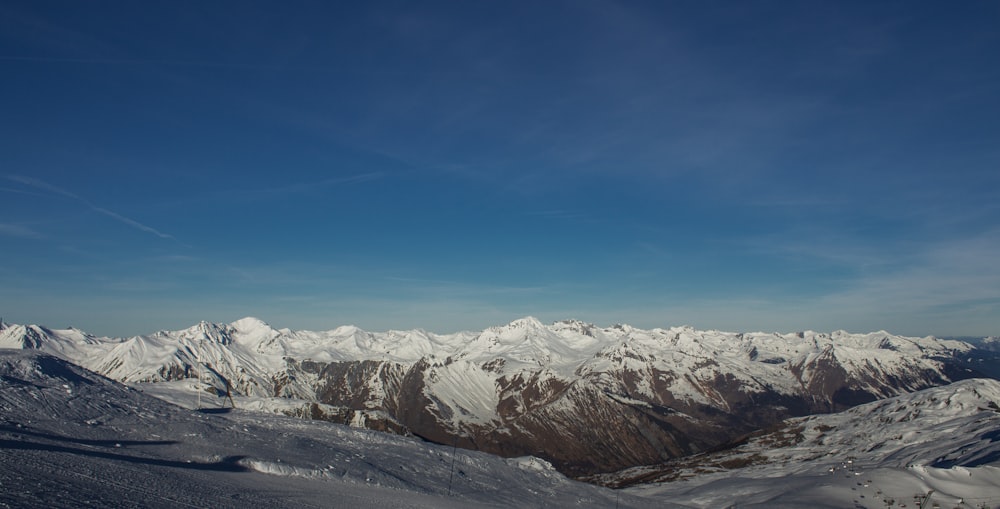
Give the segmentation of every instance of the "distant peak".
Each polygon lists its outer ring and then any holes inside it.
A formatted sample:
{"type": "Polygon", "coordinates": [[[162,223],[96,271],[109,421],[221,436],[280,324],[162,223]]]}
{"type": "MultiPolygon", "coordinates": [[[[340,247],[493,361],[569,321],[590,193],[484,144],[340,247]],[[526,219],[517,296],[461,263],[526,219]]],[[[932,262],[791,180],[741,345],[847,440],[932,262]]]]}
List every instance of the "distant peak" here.
{"type": "Polygon", "coordinates": [[[271,326],[262,320],[251,316],[244,317],[229,324],[234,328],[243,331],[247,330],[267,328],[271,328],[271,326]]]}
{"type": "Polygon", "coordinates": [[[508,324],[510,327],[523,328],[541,328],[545,327],[543,323],[536,318],[532,316],[525,316],[527,317],[520,318],[513,321],[508,324]]]}
{"type": "Polygon", "coordinates": [[[613,325],[612,324],[612,328],[627,333],[634,332],[635,328],[628,324],[622,323],[617,323],[613,325]]]}
{"type": "Polygon", "coordinates": [[[331,333],[338,336],[344,336],[358,334],[367,334],[367,332],[359,327],[351,324],[339,326],[329,331],[331,333]]]}
{"type": "Polygon", "coordinates": [[[555,321],[552,326],[555,330],[570,331],[587,336],[594,337],[594,330],[598,328],[594,324],[574,319],[568,319],[564,320],[555,321]]]}

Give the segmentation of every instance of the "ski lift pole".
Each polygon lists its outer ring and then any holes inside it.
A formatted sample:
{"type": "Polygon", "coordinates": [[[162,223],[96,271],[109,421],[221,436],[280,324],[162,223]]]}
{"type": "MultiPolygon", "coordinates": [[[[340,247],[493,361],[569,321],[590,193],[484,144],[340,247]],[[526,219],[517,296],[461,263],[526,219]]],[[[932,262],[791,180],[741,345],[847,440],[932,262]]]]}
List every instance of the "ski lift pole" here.
{"type": "Polygon", "coordinates": [[[451,470],[449,478],[448,489],[448,496],[450,497],[452,494],[452,486],[455,468],[455,464],[457,453],[457,446],[458,440],[461,434],[456,432],[455,438],[453,444],[453,451],[451,465],[451,470]]]}
{"type": "Polygon", "coordinates": [[[196,352],[197,374],[197,381],[196,385],[197,399],[197,409],[200,410],[201,408],[201,396],[202,368],[200,356],[200,348],[196,347],[195,354],[196,352]]]}

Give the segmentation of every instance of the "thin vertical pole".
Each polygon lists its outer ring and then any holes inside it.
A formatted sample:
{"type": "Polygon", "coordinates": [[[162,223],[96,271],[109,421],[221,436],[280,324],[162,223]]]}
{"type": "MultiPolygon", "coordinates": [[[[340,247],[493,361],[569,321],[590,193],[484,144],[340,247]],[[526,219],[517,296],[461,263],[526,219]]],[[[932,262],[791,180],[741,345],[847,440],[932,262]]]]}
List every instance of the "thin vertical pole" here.
{"type": "Polygon", "coordinates": [[[449,479],[448,490],[448,496],[450,497],[452,493],[452,485],[454,474],[455,466],[455,462],[457,454],[457,445],[459,436],[460,435],[456,434],[453,445],[453,452],[451,466],[451,471],[449,479]]]}
{"type": "Polygon", "coordinates": [[[196,348],[196,361],[198,365],[197,368],[198,376],[196,385],[197,397],[197,407],[200,411],[201,407],[201,389],[202,369],[200,355],[200,348],[196,348]]]}

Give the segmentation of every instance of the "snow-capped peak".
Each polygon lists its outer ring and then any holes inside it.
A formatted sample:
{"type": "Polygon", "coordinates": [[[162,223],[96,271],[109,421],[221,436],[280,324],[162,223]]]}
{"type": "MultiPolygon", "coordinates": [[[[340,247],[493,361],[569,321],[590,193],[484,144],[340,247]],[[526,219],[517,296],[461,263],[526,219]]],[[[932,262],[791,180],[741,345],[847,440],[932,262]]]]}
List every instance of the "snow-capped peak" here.
{"type": "Polygon", "coordinates": [[[254,317],[248,316],[232,322],[228,325],[239,331],[245,333],[263,329],[272,330],[272,327],[261,319],[254,317]]]}
{"type": "Polygon", "coordinates": [[[532,316],[526,316],[521,318],[514,320],[505,327],[509,329],[534,330],[545,329],[547,327],[538,319],[532,316]]]}

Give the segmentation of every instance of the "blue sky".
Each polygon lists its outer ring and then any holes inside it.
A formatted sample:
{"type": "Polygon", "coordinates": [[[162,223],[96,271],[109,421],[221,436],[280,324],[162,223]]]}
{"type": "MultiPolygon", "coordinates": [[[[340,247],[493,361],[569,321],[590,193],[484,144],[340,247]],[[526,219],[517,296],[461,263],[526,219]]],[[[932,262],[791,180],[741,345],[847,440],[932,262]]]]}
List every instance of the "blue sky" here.
{"type": "Polygon", "coordinates": [[[72,2],[7,1],[0,5],[0,311],[6,321],[77,327],[99,334],[129,335],[254,315],[280,327],[324,329],[350,323],[372,330],[419,328],[440,332],[483,328],[525,315],[647,327],[681,325],[728,330],[887,330],[900,334],[979,335],[1000,334],[1000,46],[1000,5],[995,2],[602,2],[72,2]]]}

